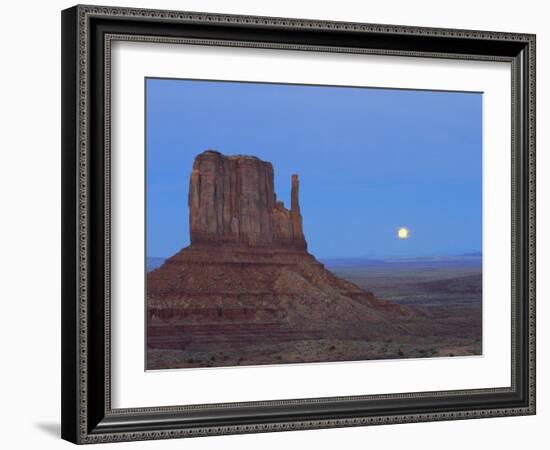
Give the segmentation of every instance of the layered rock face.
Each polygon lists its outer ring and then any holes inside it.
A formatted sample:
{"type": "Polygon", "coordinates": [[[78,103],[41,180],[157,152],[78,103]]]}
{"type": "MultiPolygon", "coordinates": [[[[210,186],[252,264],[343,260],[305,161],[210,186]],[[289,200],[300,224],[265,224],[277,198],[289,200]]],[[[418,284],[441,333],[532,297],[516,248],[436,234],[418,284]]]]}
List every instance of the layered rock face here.
{"type": "Polygon", "coordinates": [[[286,209],[283,203],[277,200],[274,190],[274,176],[272,164],[251,156],[225,156],[218,152],[210,150],[197,156],[194,163],[189,185],[190,233],[191,244],[206,243],[228,243],[241,244],[253,247],[278,245],[306,249],[306,242],[304,237],[298,197],[299,184],[297,175],[293,175],[291,209],[286,209]]]}
{"type": "Polygon", "coordinates": [[[323,353],[351,339],[367,342],[381,336],[393,327],[392,322],[398,317],[404,330],[410,311],[405,308],[379,299],[350,282],[334,275],[307,252],[299,204],[299,183],[297,174],[292,176],[291,210],[275,199],[273,165],[252,156],[225,156],[218,152],[210,150],[197,155],[194,163],[189,186],[190,232],[191,243],[147,275],[147,322],[148,369],[165,368],[335,360],[347,358],[323,353]],[[270,351],[279,351],[276,361],[270,351]],[[223,361],[219,361],[220,353],[224,353],[223,361]]]}

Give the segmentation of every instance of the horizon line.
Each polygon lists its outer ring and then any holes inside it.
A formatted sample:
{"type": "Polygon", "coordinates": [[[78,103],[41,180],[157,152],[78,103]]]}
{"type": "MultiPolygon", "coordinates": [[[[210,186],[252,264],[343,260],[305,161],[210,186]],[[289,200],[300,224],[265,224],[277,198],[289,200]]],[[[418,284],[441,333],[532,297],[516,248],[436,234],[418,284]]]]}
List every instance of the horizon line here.
{"type": "MultiPolygon", "coordinates": [[[[480,257],[483,255],[482,251],[471,251],[473,252],[468,252],[453,254],[438,254],[416,255],[380,255],[358,256],[318,256],[314,255],[317,259],[322,260],[354,259],[369,259],[373,260],[378,259],[390,259],[421,258],[433,258],[456,257],[480,257]]],[[[150,256],[146,255],[146,258],[151,258],[166,259],[172,256],[150,256]]]]}

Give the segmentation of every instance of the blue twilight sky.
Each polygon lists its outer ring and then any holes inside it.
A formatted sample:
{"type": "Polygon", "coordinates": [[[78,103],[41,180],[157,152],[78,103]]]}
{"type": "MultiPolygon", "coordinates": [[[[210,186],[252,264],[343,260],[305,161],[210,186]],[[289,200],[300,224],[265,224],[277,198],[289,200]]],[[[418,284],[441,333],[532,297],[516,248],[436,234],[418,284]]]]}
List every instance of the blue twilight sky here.
{"type": "Polygon", "coordinates": [[[482,93],[470,93],[204,81],[156,79],[146,79],[147,257],[169,257],[189,244],[187,195],[190,172],[195,155],[207,149],[215,149],[226,155],[239,154],[254,155],[274,164],[276,196],[290,206],[291,173],[300,176],[300,203],[309,251],[319,258],[450,255],[481,251],[482,227],[482,93]],[[411,238],[403,240],[396,237],[399,226],[411,229],[411,238]]]}

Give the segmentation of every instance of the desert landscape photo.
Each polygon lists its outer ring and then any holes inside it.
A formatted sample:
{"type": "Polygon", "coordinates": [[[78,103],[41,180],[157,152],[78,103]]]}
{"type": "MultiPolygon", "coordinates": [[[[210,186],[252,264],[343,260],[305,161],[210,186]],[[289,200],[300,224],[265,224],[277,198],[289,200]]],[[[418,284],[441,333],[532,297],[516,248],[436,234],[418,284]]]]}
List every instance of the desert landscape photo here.
{"type": "Polygon", "coordinates": [[[146,270],[146,366],[147,370],[388,359],[481,356],[482,352],[481,94],[185,80],[147,79],[146,270]]]}

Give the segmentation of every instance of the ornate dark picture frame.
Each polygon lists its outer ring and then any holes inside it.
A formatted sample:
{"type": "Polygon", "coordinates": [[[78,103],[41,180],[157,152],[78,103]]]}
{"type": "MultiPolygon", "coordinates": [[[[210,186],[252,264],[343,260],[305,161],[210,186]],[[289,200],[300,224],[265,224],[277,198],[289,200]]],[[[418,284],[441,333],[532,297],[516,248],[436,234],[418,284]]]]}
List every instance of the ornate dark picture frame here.
{"type": "Polygon", "coordinates": [[[352,426],[535,414],[535,35],[524,34],[244,16],[90,6],[76,6],[62,12],[62,437],[75,444],[352,426]],[[512,71],[512,212],[512,340],[510,349],[512,356],[511,387],[500,388],[324,398],[204,405],[117,409],[111,408],[110,300],[110,45],[114,40],[129,40],[210,45],[321,51],[511,62],[512,71]]]}

